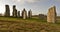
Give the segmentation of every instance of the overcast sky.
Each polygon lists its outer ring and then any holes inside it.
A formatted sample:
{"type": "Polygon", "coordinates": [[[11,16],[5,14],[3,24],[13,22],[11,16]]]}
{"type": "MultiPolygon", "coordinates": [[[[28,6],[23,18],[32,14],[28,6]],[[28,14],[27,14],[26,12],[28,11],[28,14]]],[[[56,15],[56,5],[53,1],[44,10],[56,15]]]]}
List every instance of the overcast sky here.
{"type": "Polygon", "coordinates": [[[12,14],[13,9],[12,11],[13,4],[14,5],[16,5],[16,9],[19,11],[22,11],[24,7],[25,8],[27,12],[28,11],[31,9],[33,13],[33,15],[36,14],[36,15],[41,14],[47,14],[48,10],[50,7],[55,5],[56,7],[57,15],[60,15],[60,0],[0,0],[0,13],[4,14],[5,10],[5,6],[6,4],[9,5],[10,9],[11,16],[12,14]]]}

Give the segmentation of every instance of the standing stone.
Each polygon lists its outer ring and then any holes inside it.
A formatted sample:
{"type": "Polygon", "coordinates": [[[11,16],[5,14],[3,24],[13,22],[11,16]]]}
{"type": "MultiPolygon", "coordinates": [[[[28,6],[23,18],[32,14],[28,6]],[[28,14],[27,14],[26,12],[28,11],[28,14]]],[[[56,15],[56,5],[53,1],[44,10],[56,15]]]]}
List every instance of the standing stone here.
{"type": "Polygon", "coordinates": [[[28,11],[28,17],[31,18],[32,16],[32,11],[30,11],[32,10],[28,11]]]}
{"type": "Polygon", "coordinates": [[[25,9],[25,7],[22,12],[22,18],[25,19],[27,18],[27,13],[25,9]]]}
{"type": "Polygon", "coordinates": [[[56,21],[56,15],[57,17],[56,12],[56,7],[54,6],[50,8],[48,12],[47,18],[47,22],[55,23],[56,21]]]}
{"type": "Polygon", "coordinates": [[[6,9],[5,14],[5,16],[8,16],[6,17],[10,16],[10,10],[9,5],[5,5],[6,9]]]}
{"type": "Polygon", "coordinates": [[[16,16],[20,17],[20,11],[18,11],[18,15],[16,16]]]}
{"type": "Polygon", "coordinates": [[[15,4],[13,7],[13,17],[17,17],[17,10],[15,4]]]}

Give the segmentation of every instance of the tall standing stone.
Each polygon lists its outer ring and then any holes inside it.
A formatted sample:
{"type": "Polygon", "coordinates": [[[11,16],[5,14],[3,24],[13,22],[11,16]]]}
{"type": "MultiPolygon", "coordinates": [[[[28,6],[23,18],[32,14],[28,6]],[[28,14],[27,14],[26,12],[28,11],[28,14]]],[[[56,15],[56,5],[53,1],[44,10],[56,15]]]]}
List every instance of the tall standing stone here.
{"type": "Polygon", "coordinates": [[[56,12],[56,7],[55,6],[51,7],[48,11],[47,20],[47,22],[55,23],[56,21],[56,15],[57,17],[56,12]]]}
{"type": "Polygon", "coordinates": [[[13,7],[13,17],[17,17],[17,10],[15,4],[13,7]]]}
{"type": "Polygon", "coordinates": [[[18,11],[18,15],[16,16],[20,17],[20,11],[18,11]]]}
{"type": "Polygon", "coordinates": [[[31,18],[32,16],[32,11],[30,11],[32,10],[28,11],[28,18],[31,18]]]}
{"type": "Polygon", "coordinates": [[[8,16],[6,17],[10,16],[10,10],[9,5],[5,5],[6,9],[5,14],[5,16],[8,16]]]}
{"type": "Polygon", "coordinates": [[[25,7],[22,12],[22,18],[25,19],[27,18],[27,10],[26,12],[25,7]]]}

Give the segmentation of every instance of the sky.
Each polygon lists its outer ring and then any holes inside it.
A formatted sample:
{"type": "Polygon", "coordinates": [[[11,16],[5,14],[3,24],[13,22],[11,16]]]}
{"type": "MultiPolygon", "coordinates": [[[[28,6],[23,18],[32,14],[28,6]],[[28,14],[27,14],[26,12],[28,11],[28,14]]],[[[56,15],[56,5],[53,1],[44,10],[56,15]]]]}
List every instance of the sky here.
{"type": "Polygon", "coordinates": [[[21,12],[23,12],[21,11],[25,8],[27,12],[31,9],[33,15],[43,14],[47,15],[48,11],[49,8],[53,6],[56,6],[56,11],[58,16],[60,16],[60,0],[0,0],[0,13],[3,14],[5,13],[5,5],[9,5],[10,11],[11,16],[12,14],[13,9],[12,9],[14,4],[15,6],[16,4],[16,9],[21,12]]]}

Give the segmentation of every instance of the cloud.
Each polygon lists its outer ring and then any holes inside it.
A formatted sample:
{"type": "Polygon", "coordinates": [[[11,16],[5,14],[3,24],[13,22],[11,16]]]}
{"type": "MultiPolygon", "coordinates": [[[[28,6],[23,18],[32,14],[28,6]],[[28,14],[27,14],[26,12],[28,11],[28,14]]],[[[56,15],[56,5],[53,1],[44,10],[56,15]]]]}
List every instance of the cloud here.
{"type": "Polygon", "coordinates": [[[54,0],[55,2],[59,2],[60,4],[60,0],[54,0]]]}
{"type": "Polygon", "coordinates": [[[37,2],[41,0],[26,0],[26,2],[31,3],[37,2]]]}
{"type": "Polygon", "coordinates": [[[56,1],[60,1],[60,0],[54,0],[56,1]]]}
{"type": "Polygon", "coordinates": [[[28,3],[34,3],[39,1],[41,0],[12,0],[17,3],[22,3],[22,4],[27,2],[28,3]]]}
{"type": "Polygon", "coordinates": [[[25,1],[23,0],[13,0],[13,2],[17,3],[24,4],[25,1]]]}

